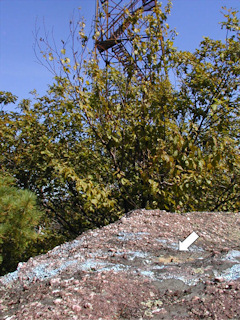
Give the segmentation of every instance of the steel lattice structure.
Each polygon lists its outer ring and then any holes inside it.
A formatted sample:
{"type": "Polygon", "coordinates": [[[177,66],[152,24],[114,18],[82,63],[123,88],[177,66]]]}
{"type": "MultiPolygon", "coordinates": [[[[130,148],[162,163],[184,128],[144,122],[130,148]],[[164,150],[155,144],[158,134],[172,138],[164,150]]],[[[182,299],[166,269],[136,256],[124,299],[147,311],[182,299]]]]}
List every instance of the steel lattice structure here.
{"type": "MultiPolygon", "coordinates": [[[[128,30],[131,26],[131,20],[129,16],[133,17],[135,15],[142,9],[143,14],[153,14],[153,10],[157,3],[156,0],[131,0],[133,1],[125,0],[97,0],[96,5],[96,41],[95,46],[96,54],[100,54],[105,64],[116,63],[121,66],[126,72],[130,69],[133,68],[138,71],[139,76],[142,72],[141,67],[135,57],[133,57],[133,48],[131,44],[132,39],[129,36],[128,30]]],[[[144,33],[144,27],[142,37],[146,36],[144,33]]]]}

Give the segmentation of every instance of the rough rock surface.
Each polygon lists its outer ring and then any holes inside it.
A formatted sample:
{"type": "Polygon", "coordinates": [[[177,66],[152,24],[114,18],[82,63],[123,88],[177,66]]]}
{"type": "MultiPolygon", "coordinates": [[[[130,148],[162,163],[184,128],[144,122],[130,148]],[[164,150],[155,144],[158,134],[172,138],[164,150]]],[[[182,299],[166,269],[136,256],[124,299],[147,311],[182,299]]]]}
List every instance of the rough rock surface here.
{"type": "Polygon", "coordinates": [[[151,319],[240,319],[240,213],[218,213],[198,212],[182,214],[170,213],[158,210],[136,210],[122,218],[120,221],[102,228],[86,232],[73,241],[57,247],[45,254],[32,258],[27,263],[20,263],[16,271],[0,278],[0,319],[8,320],[23,319],[92,319],[96,320],[151,319]],[[189,248],[189,251],[179,251],[179,240],[182,241],[194,231],[200,236],[189,248]]]}

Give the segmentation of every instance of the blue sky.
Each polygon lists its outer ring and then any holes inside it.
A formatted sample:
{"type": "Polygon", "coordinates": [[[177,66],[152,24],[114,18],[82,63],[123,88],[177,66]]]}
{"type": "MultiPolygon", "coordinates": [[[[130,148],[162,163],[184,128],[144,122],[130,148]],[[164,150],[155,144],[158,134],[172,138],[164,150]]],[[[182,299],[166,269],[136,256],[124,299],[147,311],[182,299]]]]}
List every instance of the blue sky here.
{"type": "MultiPolygon", "coordinates": [[[[86,25],[90,27],[95,11],[95,0],[0,0],[0,91],[9,91],[18,96],[20,100],[24,98],[31,98],[29,92],[36,89],[40,95],[44,94],[48,88],[48,84],[52,84],[52,74],[41,65],[37,63],[33,48],[34,40],[34,32],[36,24],[43,31],[43,20],[47,30],[51,31],[53,29],[55,39],[58,44],[61,39],[65,40],[69,33],[69,21],[77,11],[78,7],[82,7],[81,14],[86,18],[86,25]]],[[[171,16],[168,22],[171,28],[176,28],[179,35],[176,41],[176,46],[183,50],[188,50],[192,51],[197,47],[203,36],[208,36],[215,39],[224,39],[225,35],[218,24],[218,22],[223,20],[220,12],[222,6],[232,7],[239,9],[240,5],[240,0],[173,0],[173,7],[171,16]]]]}

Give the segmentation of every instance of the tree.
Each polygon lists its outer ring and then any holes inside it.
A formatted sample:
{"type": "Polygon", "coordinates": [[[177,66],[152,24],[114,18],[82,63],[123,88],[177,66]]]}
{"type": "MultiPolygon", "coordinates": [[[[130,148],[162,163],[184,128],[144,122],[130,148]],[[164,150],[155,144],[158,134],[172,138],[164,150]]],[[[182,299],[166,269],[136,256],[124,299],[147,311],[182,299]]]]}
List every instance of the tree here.
{"type": "Polygon", "coordinates": [[[37,230],[38,224],[43,213],[37,208],[36,201],[37,201],[36,197],[32,192],[25,190],[20,190],[16,188],[14,179],[8,174],[1,172],[0,175],[0,276],[10,271],[13,271],[16,267],[18,262],[34,255],[33,245],[39,237],[37,230]]]}
{"type": "MultiPolygon", "coordinates": [[[[43,58],[48,60],[48,68],[52,63],[60,65],[61,73],[55,75],[55,81],[45,96],[41,97],[36,96],[34,104],[28,100],[21,101],[19,113],[2,113],[2,124],[0,128],[2,151],[1,162],[4,169],[9,171],[17,180],[20,188],[26,188],[35,193],[51,224],[46,229],[62,239],[71,239],[80,233],[90,228],[99,227],[114,221],[127,211],[138,208],[157,208],[180,212],[212,210],[235,211],[239,209],[240,199],[239,116],[239,22],[236,11],[230,11],[225,14],[226,21],[221,26],[227,30],[226,42],[205,38],[194,53],[178,51],[174,46],[175,33],[169,30],[167,19],[170,9],[170,2],[163,12],[159,4],[155,9],[156,19],[151,15],[143,17],[141,12],[136,16],[128,18],[132,25],[129,36],[134,37],[135,55],[134,59],[138,59],[143,53],[146,59],[142,61],[145,74],[141,79],[134,70],[127,73],[108,65],[105,69],[100,68],[96,60],[91,55],[88,61],[78,61],[73,48],[71,60],[64,42],[61,53],[52,50],[46,39],[40,42],[48,46],[43,58]],[[138,29],[142,18],[148,25],[149,38],[143,40],[138,35],[138,29]],[[172,82],[172,74],[176,76],[172,82]]],[[[81,44],[85,53],[86,37],[81,23],[79,37],[84,40],[81,44]]],[[[55,66],[51,70],[57,72],[55,66]]]]}
{"type": "MultiPolygon", "coordinates": [[[[190,142],[185,146],[185,150],[191,153],[195,149],[198,153],[198,157],[189,158],[189,153],[187,161],[193,161],[198,159],[198,164],[200,168],[199,201],[201,201],[200,209],[221,210],[238,210],[239,206],[239,150],[240,114],[239,101],[240,48],[239,44],[240,36],[239,21],[236,16],[237,12],[225,8],[227,21],[222,23],[222,28],[226,28],[226,39],[225,43],[217,40],[212,40],[207,37],[200,43],[200,47],[192,54],[185,52],[178,53],[176,57],[177,61],[176,71],[180,81],[180,89],[176,94],[176,106],[178,122],[182,132],[187,135],[190,142]],[[202,181],[205,180],[207,184],[202,181]]],[[[193,187],[192,182],[189,186],[193,187]]]]}

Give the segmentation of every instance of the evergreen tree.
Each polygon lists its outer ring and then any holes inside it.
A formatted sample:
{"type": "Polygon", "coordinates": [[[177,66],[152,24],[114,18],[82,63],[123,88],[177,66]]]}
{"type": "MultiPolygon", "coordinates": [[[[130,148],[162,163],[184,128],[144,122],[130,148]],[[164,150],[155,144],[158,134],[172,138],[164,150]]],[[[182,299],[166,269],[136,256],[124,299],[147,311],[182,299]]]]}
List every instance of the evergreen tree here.
{"type": "Polygon", "coordinates": [[[27,250],[38,237],[37,229],[36,228],[43,213],[37,208],[36,201],[36,196],[31,192],[27,190],[22,190],[15,187],[15,181],[10,175],[1,173],[0,176],[0,276],[15,269],[18,262],[22,259],[24,260],[34,253],[27,250]]]}

